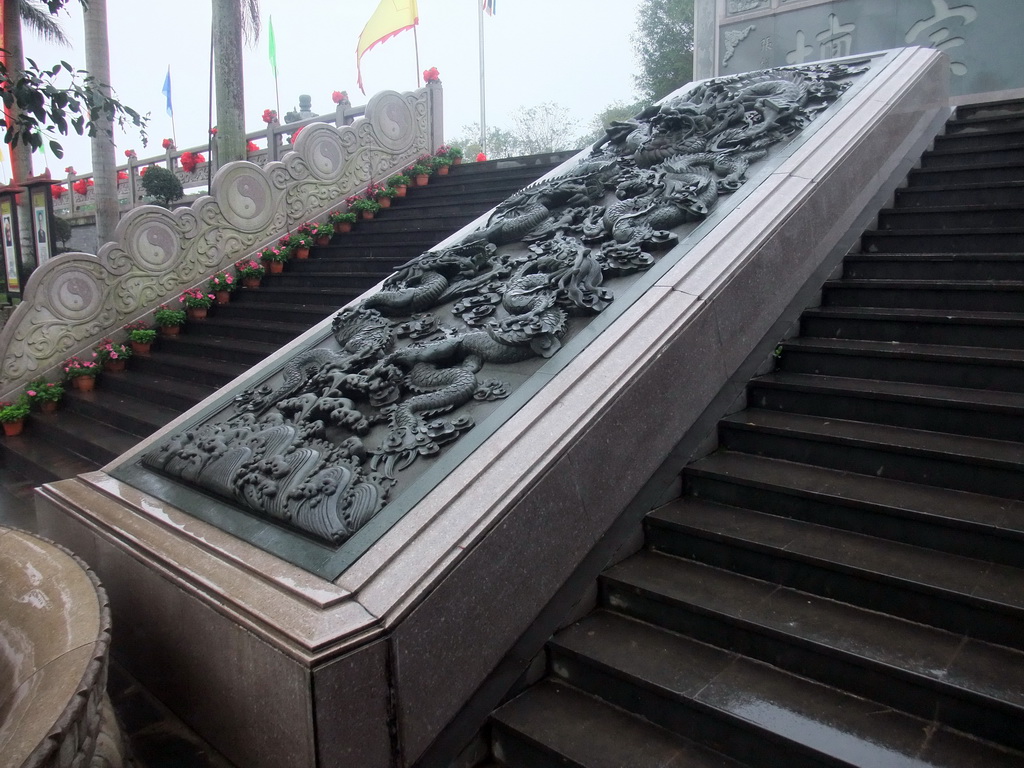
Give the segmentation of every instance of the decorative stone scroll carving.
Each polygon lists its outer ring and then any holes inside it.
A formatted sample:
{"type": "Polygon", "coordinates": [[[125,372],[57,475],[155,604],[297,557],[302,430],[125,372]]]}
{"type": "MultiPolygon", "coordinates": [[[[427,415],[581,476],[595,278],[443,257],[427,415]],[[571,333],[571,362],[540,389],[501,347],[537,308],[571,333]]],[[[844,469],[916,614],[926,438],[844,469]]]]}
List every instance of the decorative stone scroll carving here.
{"type": "Polygon", "coordinates": [[[54,369],[68,355],[87,349],[114,328],[141,315],[266,244],[297,223],[313,217],[366,184],[431,150],[429,88],[410,93],[382,92],[368,101],[365,118],[340,128],[326,123],[309,125],[296,140],[293,151],[262,168],[249,162],[229,163],[216,173],[209,195],[173,212],[154,206],[144,206],[127,213],[119,222],[114,241],[102,247],[97,257],[81,253],[66,254],[52,260],[32,274],[24,299],[0,334],[0,349],[3,353],[0,391],[10,391],[33,377],[54,369]]]}
{"type": "Polygon", "coordinates": [[[605,137],[560,175],[537,182],[500,204],[483,224],[456,243],[419,255],[388,278],[380,291],[334,316],[331,337],[319,346],[299,353],[275,374],[239,393],[228,407],[160,443],[141,460],[146,467],[212,493],[247,511],[337,546],[353,535],[437,456],[474,426],[485,404],[506,398],[572,337],[615,302],[617,292],[625,288],[743,183],[749,166],[792,137],[841,94],[861,68],[842,64],[776,70],[704,82],[608,129],[605,137]]]}

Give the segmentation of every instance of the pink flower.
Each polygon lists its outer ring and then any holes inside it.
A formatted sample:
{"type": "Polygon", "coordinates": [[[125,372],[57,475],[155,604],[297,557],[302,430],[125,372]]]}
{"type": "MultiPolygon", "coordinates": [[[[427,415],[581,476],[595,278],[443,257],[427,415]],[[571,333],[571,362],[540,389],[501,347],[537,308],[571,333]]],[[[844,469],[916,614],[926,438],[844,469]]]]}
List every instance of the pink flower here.
{"type": "Polygon", "coordinates": [[[26,393],[29,397],[35,397],[38,393],[34,390],[27,390],[26,393]]]}

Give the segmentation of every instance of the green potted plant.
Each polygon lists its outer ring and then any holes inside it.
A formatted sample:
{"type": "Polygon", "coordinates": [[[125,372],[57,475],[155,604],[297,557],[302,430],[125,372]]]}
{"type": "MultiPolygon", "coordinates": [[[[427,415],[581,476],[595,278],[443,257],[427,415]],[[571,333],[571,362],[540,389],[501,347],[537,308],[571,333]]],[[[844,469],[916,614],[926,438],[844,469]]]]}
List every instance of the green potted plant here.
{"type": "Polygon", "coordinates": [[[422,158],[418,159],[417,162],[407,168],[405,174],[413,179],[416,186],[426,186],[429,181],[429,177],[433,169],[429,156],[423,156],[427,159],[422,158]]]}
{"type": "Polygon", "coordinates": [[[95,354],[102,364],[105,371],[114,372],[124,371],[128,360],[132,354],[132,350],[128,344],[114,341],[110,338],[105,338],[94,349],[95,354]]]}
{"type": "Polygon", "coordinates": [[[315,241],[318,246],[325,246],[329,244],[330,240],[334,233],[334,225],[326,220],[325,222],[318,224],[315,231],[315,241]]]}
{"type": "Polygon", "coordinates": [[[188,320],[201,320],[206,318],[208,310],[216,297],[211,293],[205,292],[197,288],[193,288],[185,291],[180,295],[178,300],[185,308],[188,320]]]}
{"type": "Polygon", "coordinates": [[[30,404],[37,407],[41,412],[51,413],[56,410],[64,394],[64,385],[59,382],[48,382],[43,379],[38,379],[27,384],[24,393],[30,404]]]}
{"type": "Polygon", "coordinates": [[[332,224],[336,233],[350,232],[357,218],[357,214],[352,212],[333,211],[328,217],[328,222],[332,224]]]}
{"type": "Polygon", "coordinates": [[[453,162],[453,158],[445,154],[443,155],[436,155],[431,158],[430,162],[435,172],[439,175],[446,175],[449,173],[449,169],[453,162]]]}
{"type": "Polygon", "coordinates": [[[265,273],[265,269],[260,261],[253,259],[243,259],[235,263],[235,268],[245,288],[258,288],[261,281],[265,273]]]}
{"type": "Polygon", "coordinates": [[[75,388],[81,391],[91,391],[95,385],[95,380],[101,369],[100,364],[94,359],[84,359],[77,356],[72,356],[61,365],[65,375],[72,383],[75,388]]]}
{"type": "Polygon", "coordinates": [[[237,286],[237,282],[234,276],[226,272],[219,272],[211,277],[208,284],[208,292],[213,293],[218,304],[228,304],[230,300],[230,294],[237,286]]]}
{"type": "Polygon", "coordinates": [[[10,436],[14,436],[20,434],[23,428],[24,422],[30,411],[30,406],[28,398],[23,394],[18,400],[12,403],[3,404],[0,408],[0,421],[3,425],[5,435],[10,436]]]}
{"type": "Polygon", "coordinates": [[[284,263],[289,260],[291,254],[289,248],[283,248],[278,245],[265,248],[260,252],[260,259],[268,263],[268,270],[272,275],[283,272],[284,263]]]}
{"type": "Polygon", "coordinates": [[[143,355],[148,355],[155,340],[157,335],[157,331],[149,328],[131,329],[128,336],[133,354],[143,355]]]}
{"type": "Polygon", "coordinates": [[[357,212],[362,219],[372,219],[377,211],[381,208],[380,204],[374,200],[357,196],[349,199],[349,210],[357,212]]]}
{"type": "Polygon", "coordinates": [[[163,303],[154,313],[154,323],[160,330],[161,334],[168,336],[177,335],[184,324],[186,320],[186,313],[184,309],[175,309],[163,303]]]}
{"type": "Polygon", "coordinates": [[[368,186],[366,195],[368,199],[374,200],[383,208],[387,208],[391,206],[391,200],[396,194],[394,189],[383,183],[376,183],[368,186]]]}
{"type": "Polygon", "coordinates": [[[146,194],[154,198],[166,208],[170,208],[171,203],[183,197],[184,193],[181,182],[173,172],[163,167],[154,165],[147,168],[145,173],[142,177],[142,186],[146,194]]]}
{"type": "Polygon", "coordinates": [[[408,185],[411,183],[410,177],[402,173],[393,175],[387,179],[387,184],[391,189],[395,190],[395,197],[406,197],[408,185]]]}

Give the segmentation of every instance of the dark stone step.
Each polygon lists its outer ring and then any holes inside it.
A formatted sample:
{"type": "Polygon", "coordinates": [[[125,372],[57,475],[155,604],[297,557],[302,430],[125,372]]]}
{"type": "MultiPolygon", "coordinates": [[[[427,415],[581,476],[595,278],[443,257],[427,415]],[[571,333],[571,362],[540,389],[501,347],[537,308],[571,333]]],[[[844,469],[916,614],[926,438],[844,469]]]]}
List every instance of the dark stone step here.
{"type": "Polygon", "coordinates": [[[983,254],[975,255],[954,253],[942,254],[877,254],[859,253],[847,255],[843,263],[843,278],[858,280],[969,281],[975,282],[982,278],[988,281],[1014,281],[1024,284],[1024,254],[983,254]]]}
{"type": "Polygon", "coordinates": [[[970,184],[939,186],[902,187],[895,192],[895,203],[897,208],[933,207],[964,205],[1024,205],[1024,181],[1009,182],[974,185],[970,184]]]}
{"type": "Polygon", "coordinates": [[[73,452],[66,447],[56,445],[42,439],[35,433],[36,421],[59,418],[59,414],[35,414],[28,420],[21,435],[5,438],[0,443],[0,455],[4,469],[17,473],[33,486],[55,481],[98,469],[101,464],[94,459],[85,457],[73,452]]]}
{"type": "Polygon", "coordinates": [[[993,229],[1018,227],[1024,219],[1024,206],[970,206],[962,205],[955,207],[919,208],[911,209],[886,209],[879,214],[879,229],[886,231],[919,230],[962,230],[968,228],[993,229]]]}
{"type": "Polygon", "coordinates": [[[271,287],[304,288],[314,285],[321,289],[329,289],[338,292],[356,292],[361,293],[375,286],[391,273],[390,272],[352,271],[341,273],[324,269],[307,268],[303,267],[299,269],[287,269],[283,274],[275,275],[271,287]]]}
{"type": "MultiPolygon", "coordinates": [[[[102,376],[97,391],[101,395],[112,393],[122,396],[140,398],[157,406],[182,413],[215,392],[219,385],[171,376],[145,370],[144,358],[136,356],[128,371],[119,376],[102,376]]],[[[158,358],[160,354],[154,354],[153,358],[158,358]]]]}
{"type": "Polygon", "coordinates": [[[867,475],[1016,499],[1024,498],[1024,484],[1021,479],[1024,468],[1024,443],[925,431],[889,425],[832,419],[808,415],[749,409],[723,419],[719,423],[719,444],[723,449],[867,475]]]}
{"type": "Polygon", "coordinates": [[[744,509],[716,505],[711,515],[696,507],[659,542],[660,551],[754,578],[1018,650],[1024,650],[1024,570],[968,558],[805,521],[744,509]]]}
{"type": "Polygon", "coordinates": [[[258,289],[260,301],[270,304],[285,304],[294,307],[322,307],[325,314],[342,308],[360,296],[364,292],[354,289],[342,289],[322,288],[318,286],[288,286],[280,285],[275,281],[267,281],[258,289]]]}
{"type": "MultiPolygon", "coordinates": [[[[140,397],[118,391],[111,387],[114,378],[107,374],[98,388],[86,393],[68,389],[62,402],[62,409],[80,414],[88,418],[108,424],[141,440],[178,416],[183,409],[163,406],[153,401],[142,392],[140,397]]],[[[132,378],[131,370],[119,375],[129,379],[128,389],[132,378]]]]}
{"type": "Polygon", "coordinates": [[[182,358],[201,359],[241,364],[247,368],[261,361],[280,349],[279,345],[231,336],[221,336],[205,333],[189,333],[165,339],[160,355],[171,355],[182,358]]]}
{"type": "Polygon", "coordinates": [[[900,344],[858,340],[797,338],[783,342],[777,369],[785,372],[904,382],[971,389],[985,389],[1019,393],[1024,391],[1024,355],[1020,350],[921,344],[900,344]]]}
{"type": "Polygon", "coordinates": [[[823,288],[823,304],[827,306],[852,306],[890,308],[894,307],[932,309],[970,310],[1017,313],[1024,313],[1024,281],[947,280],[861,280],[845,279],[827,281],[823,288]]]}
{"type": "Polygon", "coordinates": [[[957,252],[966,254],[977,253],[1024,253],[1024,227],[1006,227],[978,230],[958,228],[945,230],[929,229],[889,231],[883,230],[866,230],[861,239],[861,249],[868,253],[934,253],[957,252]]]}
{"type": "Polygon", "coordinates": [[[625,766],[683,765],[694,768],[741,768],[740,764],[722,755],[700,747],[664,729],[560,682],[548,680],[540,683],[496,711],[491,718],[493,754],[502,766],[513,768],[560,768],[568,765],[592,768],[621,768],[625,766]]]}
{"type": "Polygon", "coordinates": [[[686,467],[683,478],[687,503],[697,500],[750,509],[777,516],[791,518],[965,557],[1024,568],[1024,504],[1004,498],[917,484],[730,451],[718,451],[686,467]]]}
{"type": "MultiPolygon", "coordinates": [[[[320,304],[302,304],[298,305],[288,302],[285,297],[260,288],[259,298],[252,298],[243,302],[232,302],[231,320],[240,321],[279,322],[305,325],[308,329],[335,312],[338,308],[320,304]]],[[[222,319],[217,317],[218,322],[222,319]]]]}
{"type": "Polygon", "coordinates": [[[568,683],[685,737],[695,739],[749,765],[784,765],[793,768],[816,766],[949,765],[989,760],[991,765],[1009,765],[1016,754],[965,736],[952,730],[733,653],[698,642],[675,633],[600,610],[557,636],[550,646],[553,670],[568,683]]]}
{"type": "Polygon", "coordinates": [[[987,130],[990,124],[997,124],[1006,120],[1024,119],[1024,99],[1007,99],[1003,100],[957,106],[954,116],[947,122],[946,131],[951,132],[967,128],[974,130],[987,130]]]}
{"type": "Polygon", "coordinates": [[[748,386],[747,403],[759,409],[882,424],[946,433],[1012,441],[1024,438],[1024,398],[1015,393],[927,385],[871,379],[797,374],[781,371],[754,379],[748,386]]]}
{"type": "Polygon", "coordinates": [[[303,333],[322,319],[319,312],[313,322],[285,322],[277,320],[262,319],[257,323],[241,317],[221,318],[212,318],[202,325],[197,324],[189,329],[189,336],[202,336],[207,335],[233,338],[270,344],[278,348],[286,344],[303,333]]]}
{"type": "Polygon", "coordinates": [[[990,122],[983,131],[980,124],[972,125],[973,130],[962,130],[936,136],[934,146],[936,150],[942,151],[991,149],[1024,144],[1024,115],[1014,118],[1004,118],[997,122],[990,122]]]}
{"type": "Polygon", "coordinates": [[[63,409],[54,414],[38,414],[38,418],[33,418],[33,427],[32,434],[34,438],[47,441],[63,450],[67,450],[93,463],[95,468],[99,468],[124,452],[129,450],[139,442],[139,437],[112,426],[107,418],[94,419],[70,409],[63,409]]]}
{"type": "Polygon", "coordinates": [[[191,382],[215,388],[220,388],[250,368],[250,364],[231,361],[206,359],[200,356],[179,355],[167,351],[160,354],[137,359],[133,369],[151,376],[191,382]]]}
{"type": "Polygon", "coordinates": [[[983,149],[951,149],[943,150],[937,148],[925,153],[921,158],[921,168],[927,169],[971,168],[981,165],[1010,165],[1024,163],[1024,143],[1018,142],[1011,145],[1003,144],[999,147],[983,149]]]}
{"type": "Polygon", "coordinates": [[[392,257],[369,257],[358,255],[331,255],[323,254],[314,259],[290,261],[285,274],[296,275],[303,275],[313,272],[320,272],[338,276],[350,274],[370,274],[377,276],[378,280],[388,276],[401,264],[392,257]]]}
{"type": "Polygon", "coordinates": [[[899,343],[990,347],[1024,349],[1024,315],[994,312],[886,308],[820,307],[807,310],[800,317],[800,329],[802,337],[872,340],[899,343]]]}
{"type": "Polygon", "coordinates": [[[983,184],[1024,181],[1024,164],[990,164],[952,168],[920,168],[912,170],[906,179],[910,187],[922,186],[943,186],[965,184],[983,184]]]}
{"type": "Polygon", "coordinates": [[[371,220],[361,220],[352,232],[335,236],[335,242],[358,240],[358,238],[372,235],[376,236],[386,234],[401,234],[416,238],[425,237],[436,242],[444,238],[438,236],[437,232],[445,232],[444,237],[460,229],[471,222],[487,209],[483,209],[478,212],[459,211],[452,214],[424,212],[418,215],[397,215],[397,211],[389,208],[381,211],[371,220]]]}
{"type": "MultiPolygon", "coordinates": [[[[639,553],[605,572],[601,579],[602,603],[633,617],[813,680],[1014,749],[1024,749],[1024,730],[1018,727],[1024,712],[1024,656],[1023,652],[964,638],[955,634],[693,562],[648,551],[639,553]]],[[[685,530],[687,513],[692,506],[701,506],[709,516],[719,508],[696,502],[678,504],[649,516],[649,547],[658,548],[660,535],[669,536],[677,523],[685,530]]]]}

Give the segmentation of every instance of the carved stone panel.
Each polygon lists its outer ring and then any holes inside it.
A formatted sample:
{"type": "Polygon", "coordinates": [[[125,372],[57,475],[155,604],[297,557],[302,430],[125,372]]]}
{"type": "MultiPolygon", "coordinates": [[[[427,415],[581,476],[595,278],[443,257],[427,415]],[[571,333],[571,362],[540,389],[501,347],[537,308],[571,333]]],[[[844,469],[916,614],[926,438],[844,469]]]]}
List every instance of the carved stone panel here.
{"type": "Polygon", "coordinates": [[[529,186],[500,204],[480,226],[452,243],[420,255],[397,270],[378,292],[334,316],[330,336],[301,350],[271,376],[251,383],[226,404],[158,443],[123,478],[133,480],[148,472],[147,492],[183,486],[218,500],[223,510],[237,510],[285,530],[298,531],[324,551],[338,549],[393,506],[408,506],[429,469],[458,456],[453,447],[483,439],[495,423],[540,386],[539,381],[567,357],[559,352],[575,339],[584,340],[645,288],[639,279],[663,260],[679,260],[686,249],[673,247],[745,183],[749,168],[799,135],[803,128],[840,96],[863,66],[823,65],[773,70],[703,82],[608,128],[605,137],[558,173],[529,186]]]}

